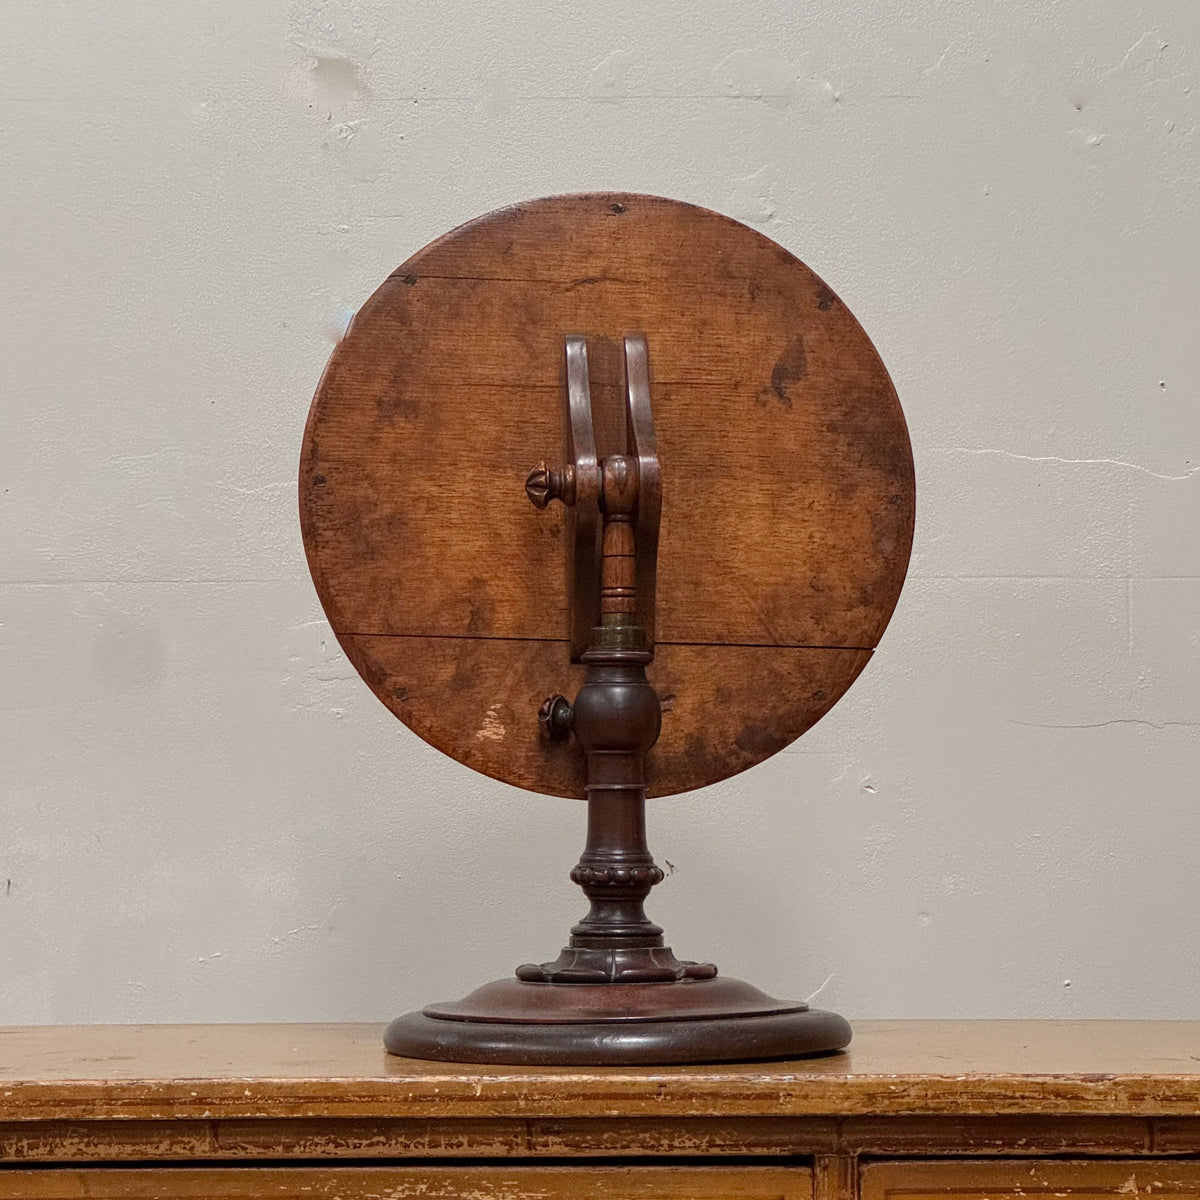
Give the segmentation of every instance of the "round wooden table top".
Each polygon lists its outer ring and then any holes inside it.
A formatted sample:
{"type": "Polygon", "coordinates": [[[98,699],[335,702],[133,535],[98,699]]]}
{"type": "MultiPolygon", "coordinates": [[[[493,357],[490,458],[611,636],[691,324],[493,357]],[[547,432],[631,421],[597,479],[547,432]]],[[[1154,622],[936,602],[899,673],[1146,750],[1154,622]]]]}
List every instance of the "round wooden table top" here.
{"type": "Polygon", "coordinates": [[[498,210],[448,233],[407,260],[364,304],[329,361],[309,414],[300,469],[300,519],[312,577],[339,643],[376,696],[417,735],[474,770],[523,788],[570,797],[583,796],[585,763],[576,747],[543,739],[535,715],[546,695],[577,692],[584,668],[570,663],[561,504],[539,513],[524,495],[525,474],[540,460],[561,458],[564,337],[586,335],[599,453],[623,453],[623,337],[646,335],[662,488],[655,659],[647,671],[665,710],[661,739],[650,755],[651,796],[706,786],[750,767],[790,744],[835,704],[867,663],[894,609],[908,564],[914,519],[914,469],[904,418],[888,374],[866,334],[833,292],[795,257],[757,231],[702,208],[641,194],[555,196],[498,210]]]}

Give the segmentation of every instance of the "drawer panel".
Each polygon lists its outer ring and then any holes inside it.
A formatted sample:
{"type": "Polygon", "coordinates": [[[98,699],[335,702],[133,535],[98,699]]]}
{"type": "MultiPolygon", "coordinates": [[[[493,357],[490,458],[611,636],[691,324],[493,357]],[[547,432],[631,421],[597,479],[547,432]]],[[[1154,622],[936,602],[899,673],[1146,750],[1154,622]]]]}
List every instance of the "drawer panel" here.
{"type": "Polygon", "coordinates": [[[1029,1200],[1038,1196],[1082,1200],[1110,1200],[1114,1197],[1173,1196],[1200,1198],[1200,1163],[1143,1158],[1114,1160],[1034,1160],[1030,1159],[929,1161],[925,1162],[877,1162],[863,1165],[860,1176],[861,1200],[1005,1200],[1029,1200]]]}
{"type": "Polygon", "coordinates": [[[497,1165],[484,1167],[183,1167],[56,1169],[0,1169],[0,1200],[213,1200],[812,1200],[812,1171],[803,1167],[566,1167],[497,1165]]]}

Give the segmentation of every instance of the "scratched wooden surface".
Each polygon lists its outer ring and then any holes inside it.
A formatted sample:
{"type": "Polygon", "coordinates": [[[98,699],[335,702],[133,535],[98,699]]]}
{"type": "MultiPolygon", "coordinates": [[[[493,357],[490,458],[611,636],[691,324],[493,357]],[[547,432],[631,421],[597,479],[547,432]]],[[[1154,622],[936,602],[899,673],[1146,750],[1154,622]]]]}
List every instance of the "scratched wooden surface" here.
{"type": "Polygon", "coordinates": [[[1145,1195],[1200,1197],[1200,1022],[864,1022],[850,1054],[799,1062],[643,1069],[481,1068],[399,1060],[381,1053],[377,1025],[48,1027],[0,1030],[0,1200],[150,1197],[231,1200],[344,1197],[348,1200],[708,1200],[1007,1200],[1039,1194],[1093,1200],[1145,1195]]]}
{"type": "Polygon", "coordinates": [[[577,682],[567,659],[561,508],[538,514],[523,495],[524,475],[540,458],[560,455],[563,337],[587,334],[601,454],[620,450],[621,337],[645,333],[664,489],[658,589],[658,659],[649,671],[653,686],[670,696],[650,794],[670,794],[717,781],[758,762],[794,740],[837,701],[865,665],[896,604],[908,561],[914,513],[913,469],[904,420],[887,372],[860,326],[831,290],[798,260],[756,231],[706,210],[650,197],[611,194],[552,198],[499,211],[454,231],[412,257],[365,303],[326,369],[310,413],[300,471],[301,519],[310,568],[335,634],[372,690],[399,718],[437,748],[487,775],[550,794],[583,795],[580,756],[545,750],[534,717],[540,700],[577,682]]]}
{"type": "Polygon", "coordinates": [[[642,1068],[467,1067],[395,1058],[381,1050],[381,1025],[285,1025],[24,1027],[0,1029],[0,1122],[39,1120],[174,1120],[249,1117],[403,1117],[411,1119],[570,1117],[575,1118],[856,1117],[1011,1115],[1196,1117],[1200,1112],[1200,1022],[858,1022],[850,1052],[795,1062],[642,1068]]]}
{"type": "Polygon", "coordinates": [[[1118,1163],[1098,1163],[1087,1160],[1050,1162],[1022,1159],[993,1163],[967,1162],[872,1163],[862,1167],[861,1200],[984,1200],[1002,1200],[1046,1194],[1064,1200],[1098,1200],[1128,1196],[1200,1196],[1200,1163],[1159,1161],[1118,1163]]]}
{"type": "Polygon", "coordinates": [[[1062,1116],[1028,1112],[1001,1116],[911,1115],[801,1116],[573,1117],[569,1113],[506,1118],[340,1117],[323,1115],[138,1119],[106,1117],[68,1121],[35,1119],[0,1122],[0,1161],[121,1161],[150,1158],[168,1160],[452,1159],[666,1157],[704,1157],[958,1154],[1012,1156],[1076,1154],[1108,1155],[1186,1154],[1200,1151],[1200,1119],[1111,1116],[1062,1116]]]}
{"type": "Polygon", "coordinates": [[[812,1173],[806,1167],[552,1167],[366,1166],[322,1168],[308,1167],[168,1168],[0,1170],[0,1200],[168,1200],[309,1200],[322,1197],[332,1200],[621,1200],[812,1200],[812,1173]]]}

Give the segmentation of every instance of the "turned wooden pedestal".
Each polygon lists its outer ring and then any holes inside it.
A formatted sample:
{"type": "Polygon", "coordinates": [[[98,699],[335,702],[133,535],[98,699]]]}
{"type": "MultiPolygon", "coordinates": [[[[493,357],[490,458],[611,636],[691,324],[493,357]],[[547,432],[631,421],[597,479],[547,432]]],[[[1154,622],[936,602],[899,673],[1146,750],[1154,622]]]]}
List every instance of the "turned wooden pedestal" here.
{"type": "Polygon", "coordinates": [[[849,1053],[796,1062],[650,1068],[470,1067],[395,1058],[382,1051],[379,1025],[49,1027],[0,1029],[0,1200],[64,1198],[423,1198],[487,1200],[903,1200],[1051,1196],[1079,1200],[1152,1194],[1200,1195],[1200,1022],[857,1022],[849,1053]]]}

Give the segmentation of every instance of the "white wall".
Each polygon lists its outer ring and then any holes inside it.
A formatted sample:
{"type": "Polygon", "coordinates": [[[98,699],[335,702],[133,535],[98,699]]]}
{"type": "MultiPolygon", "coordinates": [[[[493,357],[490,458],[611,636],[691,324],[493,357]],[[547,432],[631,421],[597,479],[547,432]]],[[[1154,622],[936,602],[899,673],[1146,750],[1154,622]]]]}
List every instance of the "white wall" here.
{"type": "Polygon", "coordinates": [[[309,583],[297,528],[294,481],[303,422],[314,386],[344,319],[403,258],[451,226],[506,202],[559,191],[630,188],[697,202],[747,221],[800,255],[845,298],[890,366],[909,420],[918,466],[918,536],[907,590],[875,660],[838,709],[790,751],[725,785],[652,805],[652,845],[676,868],[650,905],[681,954],[713,957],[729,972],[861,1017],[1200,1017],[1200,794],[1200,7],[1195,0],[817,0],[523,3],[9,0],[1,77],[5,209],[0,461],[0,1022],[384,1019],[554,953],[583,905],[565,876],[582,842],[582,807],[501,787],[445,761],[387,714],[337,652],[309,583]]]}

